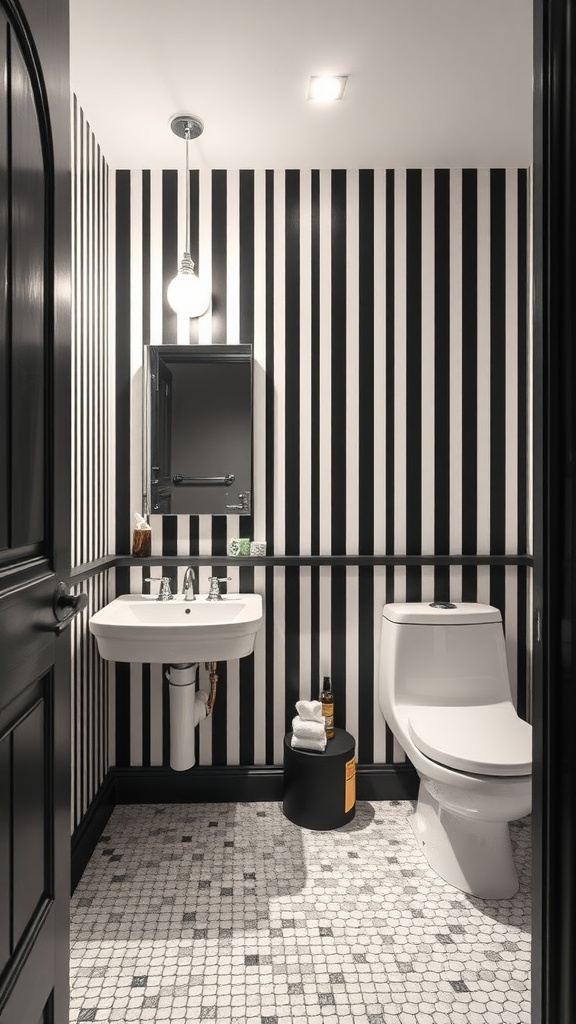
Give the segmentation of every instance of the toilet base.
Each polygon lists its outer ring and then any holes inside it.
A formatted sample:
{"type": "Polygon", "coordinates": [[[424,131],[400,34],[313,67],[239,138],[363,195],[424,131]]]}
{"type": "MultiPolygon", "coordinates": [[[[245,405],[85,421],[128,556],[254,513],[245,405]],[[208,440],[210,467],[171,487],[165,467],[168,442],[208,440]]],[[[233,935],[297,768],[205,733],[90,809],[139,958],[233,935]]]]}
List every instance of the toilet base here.
{"type": "Polygon", "coordinates": [[[518,878],[513,859],[508,822],[489,822],[457,816],[443,808],[427,789],[425,783],[421,780],[416,813],[411,820],[416,839],[431,868],[449,884],[474,896],[486,899],[504,899],[512,897],[518,890],[518,878]]]}

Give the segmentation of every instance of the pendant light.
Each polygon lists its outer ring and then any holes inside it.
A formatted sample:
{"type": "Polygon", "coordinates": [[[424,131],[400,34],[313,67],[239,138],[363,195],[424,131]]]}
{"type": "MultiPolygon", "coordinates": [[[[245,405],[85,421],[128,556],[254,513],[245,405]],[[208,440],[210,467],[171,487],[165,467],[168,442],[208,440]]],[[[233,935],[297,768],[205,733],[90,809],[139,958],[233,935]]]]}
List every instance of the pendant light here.
{"type": "Polygon", "coordinates": [[[170,306],[177,314],[194,318],[204,314],[210,303],[210,295],[194,272],[194,265],[190,253],[190,184],[188,150],[189,140],[200,137],[204,128],[203,123],[196,115],[176,115],[171,121],[171,131],[186,142],[186,160],[185,173],[186,197],[185,250],[178,274],[171,281],[167,290],[167,299],[170,306]]]}

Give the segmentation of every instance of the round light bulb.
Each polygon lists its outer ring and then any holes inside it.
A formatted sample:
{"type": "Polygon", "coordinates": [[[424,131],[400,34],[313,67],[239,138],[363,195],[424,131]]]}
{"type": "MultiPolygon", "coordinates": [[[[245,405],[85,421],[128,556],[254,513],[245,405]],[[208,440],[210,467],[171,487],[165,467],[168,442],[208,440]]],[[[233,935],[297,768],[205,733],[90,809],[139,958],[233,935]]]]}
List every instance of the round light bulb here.
{"type": "Polygon", "coordinates": [[[210,295],[197,276],[189,270],[181,271],[171,281],[167,290],[167,299],[170,306],[177,314],[194,318],[203,315],[206,311],[210,303],[210,295]]]}

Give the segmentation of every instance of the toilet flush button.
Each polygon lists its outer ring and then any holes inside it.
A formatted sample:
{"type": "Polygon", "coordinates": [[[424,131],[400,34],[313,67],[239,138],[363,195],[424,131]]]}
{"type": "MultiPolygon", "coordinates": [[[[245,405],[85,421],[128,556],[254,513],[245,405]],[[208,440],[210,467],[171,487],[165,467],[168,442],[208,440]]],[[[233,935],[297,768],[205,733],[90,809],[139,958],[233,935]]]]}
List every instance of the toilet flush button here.
{"type": "Polygon", "coordinates": [[[455,604],[448,602],[433,602],[428,605],[432,608],[439,609],[451,610],[456,608],[455,604]]]}

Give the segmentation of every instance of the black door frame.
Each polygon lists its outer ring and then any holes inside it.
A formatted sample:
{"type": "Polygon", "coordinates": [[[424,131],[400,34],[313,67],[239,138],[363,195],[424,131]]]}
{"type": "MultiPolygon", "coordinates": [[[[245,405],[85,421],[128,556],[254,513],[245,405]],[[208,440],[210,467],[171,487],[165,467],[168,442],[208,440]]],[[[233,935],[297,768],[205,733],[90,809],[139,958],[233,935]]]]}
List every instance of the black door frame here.
{"type": "Polygon", "coordinates": [[[576,0],[534,0],[534,156],[533,209],[534,448],[535,462],[534,511],[535,534],[534,755],[533,979],[532,1024],[573,1024],[576,1017],[576,773],[574,764],[576,713],[576,669],[574,663],[574,633],[576,626],[576,587],[574,557],[576,534],[576,421],[573,398],[576,379],[576,0]]]}

